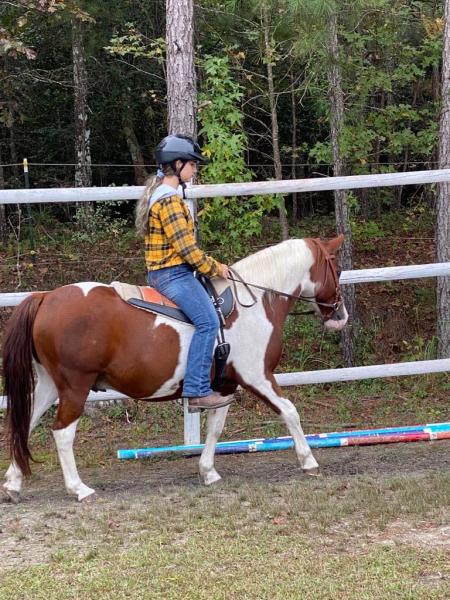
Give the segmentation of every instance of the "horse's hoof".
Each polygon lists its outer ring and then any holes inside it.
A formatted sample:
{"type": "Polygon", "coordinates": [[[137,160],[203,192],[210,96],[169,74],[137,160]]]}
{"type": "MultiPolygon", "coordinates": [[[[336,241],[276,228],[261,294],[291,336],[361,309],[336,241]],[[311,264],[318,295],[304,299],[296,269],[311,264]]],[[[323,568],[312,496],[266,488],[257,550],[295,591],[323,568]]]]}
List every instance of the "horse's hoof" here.
{"type": "Polygon", "coordinates": [[[313,467],[315,468],[305,469],[303,470],[305,474],[314,477],[321,477],[322,475],[322,474],[319,467],[313,467]]]}
{"type": "Polygon", "coordinates": [[[206,486],[210,486],[217,483],[222,480],[221,476],[216,472],[206,475],[203,479],[203,481],[206,486]]]}
{"type": "Polygon", "coordinates": [[[16,491],[4,489],[4,493],[3,498],[4,496],[4,501],[8,503],[17,504],[20,502],[20,493],[16,491]]]}
{"type": "Polygon", "coordinates": [[[91,491],[93,492],[89,494],[78,498],[78,501],[83,504],[89,504],[95,502],[99,499],[99,495],[94,491],[91,491]]]}

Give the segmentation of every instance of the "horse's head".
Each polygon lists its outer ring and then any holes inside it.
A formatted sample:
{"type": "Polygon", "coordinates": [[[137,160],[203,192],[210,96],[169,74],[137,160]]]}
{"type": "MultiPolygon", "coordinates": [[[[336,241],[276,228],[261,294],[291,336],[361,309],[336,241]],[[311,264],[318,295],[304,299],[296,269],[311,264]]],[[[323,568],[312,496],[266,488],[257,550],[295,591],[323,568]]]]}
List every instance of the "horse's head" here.
{"type": "Polygon", "coordinates": [[[314,256],[314,262],[310,270],[310,277],[314,287],[314,296],[316,303],[316,310],[323,320],[324,326],[328,329],[338,331],[342,330],[345,326],[348,320],[348,315],[341,292],[339,282],[339,277],[340,273],[337,267],[336,260],[336,253],[340,249],[345,237],[341,235],[333,239],[327,241],[323,241],[318,239],[308,239],[307,242],[314,256]]]}

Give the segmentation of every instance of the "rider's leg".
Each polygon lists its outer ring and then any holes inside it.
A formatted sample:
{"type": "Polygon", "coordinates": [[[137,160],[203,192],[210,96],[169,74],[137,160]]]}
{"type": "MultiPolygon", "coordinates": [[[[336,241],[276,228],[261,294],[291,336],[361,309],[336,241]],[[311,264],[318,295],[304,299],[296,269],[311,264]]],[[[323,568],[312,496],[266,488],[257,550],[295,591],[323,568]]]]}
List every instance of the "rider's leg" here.
{"type": "Polygon", "coordinates": [[[195,328],[188,354],[187,365],[183,388],[183,397],[191,398],[190,404],[191,408],[217,408],[230,402],[211,390],[211,369],[213,357],[213,350],[219,327],[219,320],[215,309],[207,293],[198,280],[194,277],[190,268],[186,264],[149,273],[149,283],[155,287],[178,305],[194,324],[195,328]]]}

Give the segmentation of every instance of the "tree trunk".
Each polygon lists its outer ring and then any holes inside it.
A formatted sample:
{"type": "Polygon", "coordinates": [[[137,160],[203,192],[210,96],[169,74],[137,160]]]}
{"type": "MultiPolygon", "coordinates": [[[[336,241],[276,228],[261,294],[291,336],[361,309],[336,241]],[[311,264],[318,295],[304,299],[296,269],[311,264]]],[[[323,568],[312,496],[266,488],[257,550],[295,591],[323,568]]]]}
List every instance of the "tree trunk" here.
{"type": "MultiPolygon", "coordinates": [[[[6,204],[0,204],[0,241],[2,244],[7,242],[7,231],[6,208],[6,204]]],[[[1,147],[0,143],[0,189],[5,189],[4,172],[2,162],[1,147]]]]}
{"type": "Polygon", "coordinates": [[[75,187],[90,187],[92,183],[91,158],[90,151],[90,131],[88,125],[88,110],[87,103],[88,85],[84,51],[84,22],[80,19],[73,16],[72,25],[72,46],[73,66],[74,88],[74,109],[75,131],[75,187]]]}
{"type": "Polygon", "coordinates": [[[123,132],[129,149],[133,164],[135,177],[135,181],[136,185],[143,185],[148,177],[150,175],[144,165],[144,160],[140,145],[136,136],[131,117],[130,116],[131,112],[128,106],[126,106],[123,116],[123,132]]]}
{"type": "MultiPolygon", "coordinates": [[[[292,136],[291,140],[292,152],[292,156],[291,175],[294,180],[297,178],[296,166],[297,152],[297,110],[294,86],[294,77],[291,71],[291,99],[292,121],[292,136]]],[[[292,221],[295,226],[298,216],[298,194],[294,192],[292,196],[292,221]]]]}
{"type": "MultiPolygon", "coordinates": [[[[432,72],[432,97],[434,106],[439,106],[440,102],[441,88],[441,74],[439,65],[434,65],[432,72]]],[[[433,148],[430,158],[431,162],[431,165],[429,165],[430,170],[438,168],[439,160],[439,144],[437,143],[433,148]]],[[[433,194],[431,186],[425,186],[425,193],[430,205],[432,205],[433,201],[433,194]]]]}
{"type": "Polygon", "coordinates": [[[194,5],[193,0],[166,0],[166,65],[168,130],[169,134],[181,133],[196,138],[197,128],[197,97],[193,39],[194,39],[194,5]]]}
{"type": "MultiPolygon", "coordinates": [[[[272,59],[273,50],[270,38],[270,32],[268,6],[265,2],[262,9],[263,17],[264,38],[265,48],[265,56],[267,68],[267,75],[269,91],[269,97],[271,116],[273,154],[275,177],[278,181],[282,179],[282,168],[279,141],[279,133],[277,111],[274,87],[274,83],[272,59]]],[[[281,228],[281,236],[284,241],[289,238],[289,232],[284,197],[280,196],[279,207],[279,216],[281,228]]]]}
{"type": "MultiPolygon", "coordinates": [[[[337,27],[337,14],[330,15],[328,26],[329,30],[329,43],[330,65],[328,71],[331,137],[334,171],[334,176],[344,175],[344,167],[340,147],[340,142],[344,117],[344,99],[339,61],[339,45],[337,27]]],[[[343,270],[351,270],[353,265],[352,258],[352,236],[348,213],[347,198],[346,192],[342,190],[336,190],[334,194],[337,232],[346,236],[340,252],[340,265],[343,270]]],[[[352,366],[357,327],[356,295],[354,285],[346,285],[343,289],[343,294],[347,310],[349,314],[350,326],[343,331],[342,335],[343,357],[346,366],[352,366]]]]}
{"type": "MultiPolygon", "coordinates": [[[[433,64],[432,71],[431,87],[432,91],[432,97],[433,103],[436,107],[440,105],[441,91],[441,72],[439,63],[433,64]]],[[[430,170],[438,168],[439,160],[439,143],[436,143],[430,157],[431,165],[429,166],[430,170]]],[[[431,207],[434,201],[433,192],[431,186],[426,186],[424,192],[431,207]]],[[[437,19],[438,1],[433,4],[432,11],[432,19],[437,19]]]]}
{"type": "MultiPolygon", "coordinates": [[[[450,168],[450,0],[445,0],[444,31],[442,62],[442,103],[439,133],[439,169],[450,168]]],[[[438,183],[438,189],[436,211],[436,249],[438,262],[450,262],[450,182],[438,183]]],[[[437,323],[438,353],[440,358],[446,358],[450,356],[450,277],[437,277],[437,323]]]]}

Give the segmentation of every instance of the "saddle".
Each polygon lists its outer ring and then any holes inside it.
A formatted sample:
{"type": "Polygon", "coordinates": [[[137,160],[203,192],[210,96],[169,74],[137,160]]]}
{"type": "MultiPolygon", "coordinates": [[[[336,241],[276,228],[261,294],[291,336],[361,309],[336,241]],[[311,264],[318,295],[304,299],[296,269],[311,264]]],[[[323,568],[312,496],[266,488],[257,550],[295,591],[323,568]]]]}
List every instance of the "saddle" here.
{"type": "MultiPolygon", "coordinates": [[[[134,307],[154,313],[159,314],[187,323],[192,324],[191,320],[187,316],[177,305],[154,288],[147,286],[140,286],[114,281],[110,285],[122,299],[134,307]]],[[[231,287],[227,287],[222,294],[217,295],[211,283],[207,280],[205,286],[205,282],[201,280],[219,313],[219,319],[224,325],[224,320],[230,315],[234,308],[234,298],[231,287]]]]}
{"type": "MultiPolygon", "coordinates": [[[[129,304],[139,309],[162,315],[190,324],[192,323],[185,313],[174,303],[154,288],[146,286],[138,286],[120,282],[112,282],[111,285],[118,295],[129,304]]],[[[217,345],[214,352],[215,368],[214,379],[212,383],[213,388],[219,387],[223,381],[223,375],[230,350],[230,344],[225,341],[224,332],[225,321],[234,309],[234,296],[230,286],[226,288],[219,296],[211,282],[207,277],[200,275],[199,280],[206,290],[218,314],[220,325],[217,341],[217,345]]]]}

